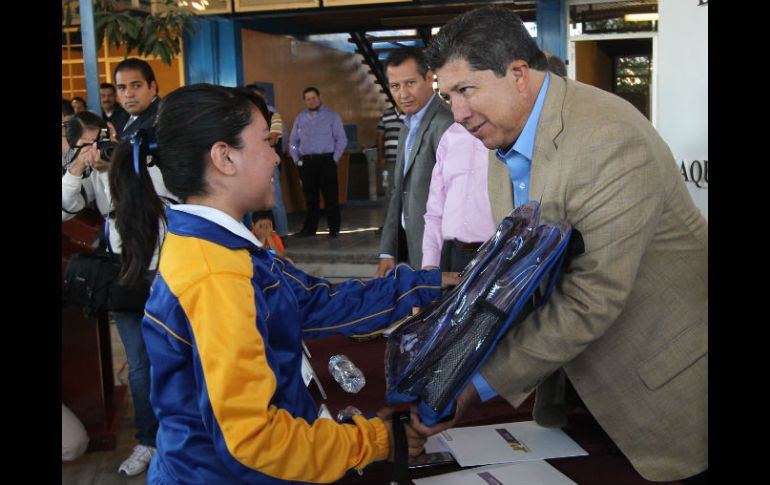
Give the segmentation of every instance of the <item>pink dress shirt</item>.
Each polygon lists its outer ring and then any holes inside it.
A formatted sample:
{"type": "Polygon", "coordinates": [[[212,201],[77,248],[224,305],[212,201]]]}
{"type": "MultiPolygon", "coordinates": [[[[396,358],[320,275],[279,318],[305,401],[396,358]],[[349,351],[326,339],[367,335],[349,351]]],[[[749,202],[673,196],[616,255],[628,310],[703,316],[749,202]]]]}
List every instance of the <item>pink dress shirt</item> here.
{"type": "Polygon", "coordinates": [[[425,225],[422,249],[423,253],[423,266],[439,266],[441,250],[444,240],[458,239],[463,242],[484,242],[493,235],[497,225],[494,220],[488,196],[487,183],[489,150],[482,143],[459,124],[454,123],[444,133],[437,148],[435,165],[433,169],[425,215],[425,225]]]}

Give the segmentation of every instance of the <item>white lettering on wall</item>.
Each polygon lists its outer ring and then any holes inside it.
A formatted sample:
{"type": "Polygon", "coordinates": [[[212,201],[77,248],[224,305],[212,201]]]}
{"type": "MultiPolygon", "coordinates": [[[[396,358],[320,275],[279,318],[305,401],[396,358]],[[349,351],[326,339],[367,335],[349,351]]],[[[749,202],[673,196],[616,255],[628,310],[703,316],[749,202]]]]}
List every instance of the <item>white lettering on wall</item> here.
{"type": "Polygon", "coordinates": [[[671,149],[676,164],[697,207],[708,219],[708,21],[708,9],[706,0],[683,1],[679,0],[658,0],[658,9],[660,17],[658,33],[657,76],[658,86],[656,128],[671,149]]]}

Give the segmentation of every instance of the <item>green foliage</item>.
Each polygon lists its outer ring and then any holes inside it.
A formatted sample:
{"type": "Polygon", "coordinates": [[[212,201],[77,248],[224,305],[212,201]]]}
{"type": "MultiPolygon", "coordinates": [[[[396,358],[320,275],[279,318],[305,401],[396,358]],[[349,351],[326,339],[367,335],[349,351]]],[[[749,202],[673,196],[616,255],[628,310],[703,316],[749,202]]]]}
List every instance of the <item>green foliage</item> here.
{"type": "Polygon", "coordinates": [[[639,55],[637,56],[620,56],[615,59],[615,92],[620,93],[648,93],[651,74],[651,58],[647,55],[639,55]]]}
{"type": "MultiPolygon", "coordinates": [[[[106,38],[109,46],[126,47],[126,58],[134,48],[140,56],[153,56],[170,65],[172,61],[181,51],[181,39],[184,33],[192,34],[200,28],[194,22],[195,14],[177,6],[175,0],[162,0],[163,11],[155,15],[150,15],[144,12],[119,7],[114,0],[94,0],[94,23],[97,46],[106,38]]],[[[62,0],[63,18],[63,26],[70,26],[72,22],[72,11],[77,8],[77,0],[62,0]]]]}

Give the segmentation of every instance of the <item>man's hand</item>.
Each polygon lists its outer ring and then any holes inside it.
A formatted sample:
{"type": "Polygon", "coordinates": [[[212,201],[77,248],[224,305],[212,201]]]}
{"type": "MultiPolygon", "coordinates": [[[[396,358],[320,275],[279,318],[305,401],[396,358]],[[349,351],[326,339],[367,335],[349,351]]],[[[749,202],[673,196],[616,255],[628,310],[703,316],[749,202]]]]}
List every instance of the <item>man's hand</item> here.
{"type": "Polygon", "coordinates": [[[87,166],[84,155],[82,157],[82,151],[70,164],[68,171],[71,174],[75,176],[82,176],[87,166]]]}
{"type": "Polygon", "coordinates": [[[441,283],[441,288],[446,288],[452,286],[456,286],[460,281],[460,273],[456,272],[442,272],[441,283]]]}
{"type": "MultiPolygon", "coordinates": [[[[408,448],[408,456],[411,458],[418,456],[423,452],[427,437],[417,432],[411,425],[406,424],[404,425],[408,448]]],[[[393,408],[386,407],[377,412],[377,416],[381,418],[385,423],[386,428],[388,432],[390,451],[389,450],[388,460],[393,462],[395,454],[394,438],[393,434],[392,421],[393,408]]]]}
{"type": "Polygon", "coordinates": [[[72,162],[68,170],[72,175],[81,176],[84,172],[86,168],[90,166],[96,168],[95,164],[100,160],[100,155],[95,143],[81,147],[77,157],[72,162]]]}
{"type": "Polygon", "coordinates": [[[107,124],[109,131],[110,137],[110,141],[114,143],[118,143],[119,141],[117,137],[117,131],[112,123],[108,121],[107,124]]]}
{"type": "Polygon", "coordinates": [[[418,433],[426,438],[439,433],[447,429],[454,427],[456,423],[466,410],[470,406],[480,401],[478,394],[472,383],[469,383],[457,398],[456,409],[453,418],[449,421],[437,424],[431,427],[424,425],[420,420],[416,403],[411,405],[411,427],[418,433]]]}
{"type": "Polygon", "coordinates": [[[94,149],[95,156],[92,156],[90,161],[88,162],[91,167],[95,170],[99,172],[104,172],[108,170],[111,165],[110,162],[103,160],[100,155],[98,150],[94,149]]]}
{"type": "Polygon", "coordinates": [[[386,273],[395,267],[395,258],[381,258],[376,271],[373,277],[376,278],[384,277],[386,273]]]}

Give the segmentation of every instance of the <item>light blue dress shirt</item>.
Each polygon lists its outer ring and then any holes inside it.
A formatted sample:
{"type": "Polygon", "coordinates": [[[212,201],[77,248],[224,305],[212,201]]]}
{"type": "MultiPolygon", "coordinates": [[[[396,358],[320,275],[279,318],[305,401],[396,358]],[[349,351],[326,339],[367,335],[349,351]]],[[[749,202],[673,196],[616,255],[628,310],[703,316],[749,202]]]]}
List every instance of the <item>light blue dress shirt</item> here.
{"type": "Polygon", "coordinates": [[[500,148],[496,152],[497,157],[507,165],[511,177],[514,197],[514,207],[518,207],[529,199],[530,174],[536,133],[550,79],[550,74],[546,73],[545,79],[537,97],[532,111],[520,135],[511,148],[504,152],[500,148]]]}
{"type": "MultiPolygon", "coordinates": [[[[518,207],[529,199],[529,191],[531,167],[531,161],[533,156],[535,137],[544,102],[545,95],[549,86],[550,74],[546,73],[545,79],[537,97],[532,111],[520,135],[512,147],[505,152],[499,149],[496,153],[497,157],[507,165],[512,181],[514,196],[514,206],[518,207]]],[[[482,401],[486,401],[496,396],[496,392],[478,372],[472,378],[472,382],[482,401]]]]}
{"type": "MultiPolygon", "coordinates": [[[[407,162],[409,161],[417,133],[424,117],[428,107],[436,95],[435,92],[420,110],[416,113],[412,115],[406,115],[404,119],[404,124],[408,130],[404,155],[403,174],[405,177],[407,169],[407,162]]],[[[401,218],[401,225],[405,230],[405,221],[402,209],[401,218]]]]}

